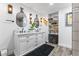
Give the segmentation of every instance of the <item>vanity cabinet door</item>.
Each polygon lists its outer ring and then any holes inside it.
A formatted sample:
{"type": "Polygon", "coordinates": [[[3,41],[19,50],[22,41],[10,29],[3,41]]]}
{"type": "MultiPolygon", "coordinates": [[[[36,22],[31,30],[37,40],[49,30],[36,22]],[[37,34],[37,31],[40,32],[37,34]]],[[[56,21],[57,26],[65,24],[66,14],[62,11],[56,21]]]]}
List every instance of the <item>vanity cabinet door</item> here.
{"type": "Polygon", "coordinates": [[[20,54],[22,54],[26,52],[27,50],[27,45],[25,41],[24,43],[20,43],[20,54]]]}
{"type": "Polygon", "coordinates": [[[44,42],[43,35],[42,34],[38,34],[37,38],[38,42],[38,44],[42,44],[44,42]]]}
{"type": "Polygon", "coordinates": [[[22,54],[26,52],[27,50],[27,46],[26,39],[27,41],[26,37],[21,37],[20,40],[20,54],[22,54]]]}
{"type": "Polygon", "coordinates": [[[15,55],[21,55],[25,54],[25,53],[30,51],[36,48],[45,41],[44,40],[43,37],[45,36],[41,35],[44,33],[32,33],[28,34],[22,34],[24,35],[20,34],[22,35],[18,34],[20,35],[16,34],[14,38],[15,40],[15,55]]]}
{"type": "Polygon", "coordinates": [[[35,35],[31,35],[33,36],[29,36],[29,38],[27,42],[28,44],[28,49],[33,48],[34,48],[35,44],[35,35]]]}

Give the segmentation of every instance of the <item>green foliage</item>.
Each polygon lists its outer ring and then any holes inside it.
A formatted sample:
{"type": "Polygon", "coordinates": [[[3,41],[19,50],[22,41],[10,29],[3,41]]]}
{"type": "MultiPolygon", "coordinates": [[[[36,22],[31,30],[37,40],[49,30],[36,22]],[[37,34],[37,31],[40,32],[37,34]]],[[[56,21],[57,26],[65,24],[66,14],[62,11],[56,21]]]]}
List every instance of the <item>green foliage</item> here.
{"type": "Polygon", "coordinates": [[[32,23],[30,29],[28,30],[32,30],[31,31],[35,29],[36,26],[35,23],[32,23]]]}

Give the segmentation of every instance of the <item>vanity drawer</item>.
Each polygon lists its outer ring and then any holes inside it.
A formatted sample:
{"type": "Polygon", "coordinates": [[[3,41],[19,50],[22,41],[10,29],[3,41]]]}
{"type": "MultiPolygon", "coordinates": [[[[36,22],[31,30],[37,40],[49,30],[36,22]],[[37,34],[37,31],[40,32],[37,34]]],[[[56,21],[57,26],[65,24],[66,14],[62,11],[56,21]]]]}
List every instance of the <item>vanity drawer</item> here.
{"type": "Polygon", "coordinates": [[[26,49],[27,45],[26,42],[22,42],[24,43],[20,43],[20,51],[22,49],[26,49]]]}
{"type": "Polygon", "coordinates": [[[34,47],[35,43],[36,45],[35,39],[34,39],[28,42],[28,48],[34,47]]]}
{"type": "Polygon", "coordinates": [[[35,39],[36,36],[34,35],[30,36],[29,36],[28,40],[29,38],[30,41],[34,39],[35,39]]]}
{"type": "Polygon", "coordinates": [[[43,43],[44,39],[43,38],[43,33],[32,33],[26,34],[28,33],[25,34],[24,32],[23,34],[19,34],[15,35],[15,39],[14,37],[15,41],[15,54],[17,55],[21,55],[27,52],[28,51],[29,51],[35,48],[42,43],[43,43]],[[17,52],[17,53],[16,54],[16,52],[17,52]]]}
{"type": "Polygon", "coordinates": [[[23,38],[19,38],[20,42],[25,42],[26,41],[26,37],[21,37],[23,38]]]}
{"type": "Polygon", "coordinates": [[[42,38],[43,37],[42,34],[38,34],[37,36],[38,38],[42,38]]]}

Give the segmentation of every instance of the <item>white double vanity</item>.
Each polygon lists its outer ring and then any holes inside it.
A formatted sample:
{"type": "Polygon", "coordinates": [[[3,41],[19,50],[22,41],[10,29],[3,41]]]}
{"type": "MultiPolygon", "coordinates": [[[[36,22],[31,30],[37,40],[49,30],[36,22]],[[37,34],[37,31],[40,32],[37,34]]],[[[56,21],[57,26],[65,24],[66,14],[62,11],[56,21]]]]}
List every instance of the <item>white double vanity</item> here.
{"type": "Polygon", "coordinates": [[[16,24],[21,28],[23,29],[19,32],[19,29],[18,31],[14,31],[14,54],[17,56],[26,54],[32,51],[36,48],[43,44],[45,44],[46,40],[46,39],[45,35],[46,37],[45,32],[41,32],[39,29],[38,31],[39,27],[39,22],[38,15],[36,15],[36,17],[34,21],[36,21],[36,22],[29,24],[31,25],[30,29],[25,28],[28,30],[30,30],[30,32],[26,31],[24,31],[24,27],[26,27],[26,23],[28,27],[29,23],[28,25],[26,19],[27,21],[27,18],[23,11],[23,9],[21,6],[20,11],[20,12],[16,14],[16,24]],[[32,31],[36,29],[37,27],[37,31],[32,31]]]}
{"type": "Polygon", "coordinates": [[[36,48],[42,45],[43,43],[44,45],[46,41],[45,32],[32,32],[24,33],[14,32],[14,48],[15,46],[14,51],[15,55],[17,56],[26,54],[32,51],[36,48]]]}

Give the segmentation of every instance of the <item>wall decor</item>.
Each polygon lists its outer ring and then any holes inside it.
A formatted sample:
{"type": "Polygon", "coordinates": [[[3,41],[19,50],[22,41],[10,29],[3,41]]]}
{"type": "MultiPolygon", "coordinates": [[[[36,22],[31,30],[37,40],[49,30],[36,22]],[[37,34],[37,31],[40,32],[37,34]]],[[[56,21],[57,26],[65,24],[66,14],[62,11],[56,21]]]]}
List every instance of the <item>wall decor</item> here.
{"type": "Polygon", "coordinates": [[[43,17],[43,22],[47,27],[48,21],[47,19],[43,17]]]}
{"type": "Polygon", "coordinates": [[[22,7],[20,7],[20,13],[19,11],[16,15],[16,24],[23,30],[19,31],[22,33],[25,32],[24,28],[27,24],[27,18],[24,12],[22,7]]]}
{"type": "Polygon", "coordinates": [[[40,18],[40,22],[42,23],[42,18],[40,18]]]}
{"type": "Polygon", "coordinates": [[[30,24],[32,24],[32,14],[31,13],[29,14],[30,24]]]}
{"type": "Polygon", "coordinates": [[[13,6],[10,4],[8,4],[8,13],[11,14],[12,14],[13,10],[13,6]]]}
{"type": "Polygon", "coordinates": [[[72,12],[68,13],[66,15],[66,26],[72,26],[72,12]]]}
{"type": "Polygon", "coordinates": [[[34,22],[36,26],[37,29],[39,26],[39,19],[37,13],[35,18],[34,21],[34,22]]]}
{"type": "Polygon", "coordinates": [[[27,18],[24,12],[22,7],[20,7],[20,13],[19,11],[16,15],[16,24],[20,27],[25,27],[26,26],[27,18]]]}

